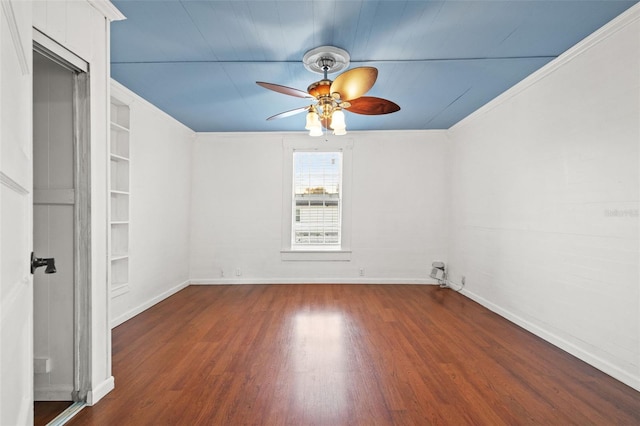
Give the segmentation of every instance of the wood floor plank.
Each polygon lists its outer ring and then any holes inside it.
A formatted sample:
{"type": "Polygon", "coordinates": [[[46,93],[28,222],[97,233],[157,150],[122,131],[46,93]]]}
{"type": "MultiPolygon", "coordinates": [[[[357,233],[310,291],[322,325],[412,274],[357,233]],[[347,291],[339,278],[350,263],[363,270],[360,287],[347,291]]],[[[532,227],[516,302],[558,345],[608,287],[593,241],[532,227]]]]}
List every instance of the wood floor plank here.
{"type": "Polygon", "coordinates": [[[433,286],[405,285],[294,285],[190,286],[113,330],[113,369],[117,388],[95,406],[83,410],[69,423],[73,425],[421,425],[521,425],[534,424],[575,425],[640,424],[640,393],[509,322],[458,293],[433,286]]]}
{"type": "Polygon", "coordinates": [[[70,401],[36,401],[34,404],[34,426],[41,426],[46,425],[53,420],[74,403],[70,401]]]}

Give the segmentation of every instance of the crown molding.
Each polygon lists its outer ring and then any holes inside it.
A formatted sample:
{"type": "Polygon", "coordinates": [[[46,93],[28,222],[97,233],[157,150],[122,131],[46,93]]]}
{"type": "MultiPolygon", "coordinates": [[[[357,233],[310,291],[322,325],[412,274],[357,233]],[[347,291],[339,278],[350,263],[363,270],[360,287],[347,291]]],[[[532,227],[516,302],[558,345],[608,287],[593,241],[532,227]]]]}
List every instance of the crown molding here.
{"type": "Polygon", "coordinates": [[[126,16],[118,9],[112,4],[110,0],[87,0],[90,5],[100,12],[110,21],[114,21],[125,20],[126,16]]]}

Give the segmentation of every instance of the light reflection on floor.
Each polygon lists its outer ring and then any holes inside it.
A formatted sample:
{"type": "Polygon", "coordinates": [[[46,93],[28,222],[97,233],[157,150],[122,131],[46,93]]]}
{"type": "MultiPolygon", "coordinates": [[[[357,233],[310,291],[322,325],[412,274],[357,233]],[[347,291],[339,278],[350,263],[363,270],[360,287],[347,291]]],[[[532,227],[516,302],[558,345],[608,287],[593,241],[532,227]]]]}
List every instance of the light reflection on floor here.
{"type": "Polygon", "coordinates": [[[347,409],[347,357],[345,320],[341,312],[298,312],[294,318],[294,346],[290,354],[295,376],[295,397],[297,409],[303,412],[305,417],[316,419],[322,423],[340,419],[347,409]]]}

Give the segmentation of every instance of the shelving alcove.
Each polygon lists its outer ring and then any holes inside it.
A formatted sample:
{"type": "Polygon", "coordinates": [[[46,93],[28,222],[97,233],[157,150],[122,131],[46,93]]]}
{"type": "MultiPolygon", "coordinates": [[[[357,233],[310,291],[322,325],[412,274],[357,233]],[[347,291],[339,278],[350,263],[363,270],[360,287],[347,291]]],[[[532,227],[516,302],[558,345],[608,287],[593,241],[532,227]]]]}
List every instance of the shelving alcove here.
{"type": "Polygon", "coordinates": [[[112,96],[110,107],[110,149],[109,162],[110,184],[109,188],[110,202],[109,233],[109,276],[112,299],[129,292],[129,242],[130,220],[130,124],[130,108],[126,103],[112,96]]]}

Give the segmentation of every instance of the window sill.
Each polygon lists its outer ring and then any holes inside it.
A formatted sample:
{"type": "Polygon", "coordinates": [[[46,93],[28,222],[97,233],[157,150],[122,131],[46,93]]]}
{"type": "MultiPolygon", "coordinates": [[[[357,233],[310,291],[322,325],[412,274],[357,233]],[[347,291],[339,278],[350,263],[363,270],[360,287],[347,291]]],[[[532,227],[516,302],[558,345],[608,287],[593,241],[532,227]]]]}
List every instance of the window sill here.
{"type": "Polygon", "coordinates": [[[351,261],[351,250],[334,250],[330,251],[324,250],[281,250],[281,260],[284,261],[351,261]]]}

